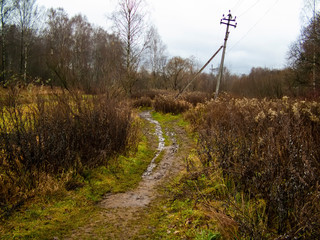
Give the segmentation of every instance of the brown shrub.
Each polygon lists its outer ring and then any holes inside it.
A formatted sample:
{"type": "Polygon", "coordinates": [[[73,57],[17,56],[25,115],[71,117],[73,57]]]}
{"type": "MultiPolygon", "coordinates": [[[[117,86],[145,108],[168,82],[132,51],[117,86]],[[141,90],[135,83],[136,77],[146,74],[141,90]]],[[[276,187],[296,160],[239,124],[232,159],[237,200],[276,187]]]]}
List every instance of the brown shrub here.
{"type": "Polygon", "coordinates": [[[182,97],[182,99],[190,103],[194,106],[195,106],[200,103],[204,103],[210,99],[211,98],[210,94],[203,92],[187,92],[189,93],[185,93],[182,97]]]}
{"type": "MultiPolygon", "coordinates": [[[[320,205],[319,201],[320,191],[319,185],[320,179],[320,104],[315,102],[291,101],[286,98],[279,100],[271,101],[251,99],[234,99],[226,97],[198,107],[187,115],[199,135],[199,142],[198,154],[205,168],[219,166],[222,170],[225,177],[232,179],[235,183],[235,191],[244,193],[250,199],[263,199],[266,203],[267,225],[269,233],[274,233],[280,239],[291,238],[316,239],[320,234],[320,205]]],[[[237,213],[235,217],[240,224],[240,230],[246,236],[262,236],[267,233],[254,233],[251,229],[259,229],[253,227],[256,223],[241,215],[241,211],[234,211],[237,213]]]]}
{"type": "Polygon", "coordinates": [[[144,107],[152,107],[152,101],[150,97],[143,97],[133,100],[132,106],[135,108],[144,107]]]}
{"type": "Polygon", "coordinates": [[[190,104],[183,100],[175,99],[174,97],[161,95],[162,96],[157,96],[154,101],[153,108],[154,106],[155,111],[161,112],[166,114],[167,113],[177,114],[182,113],[186,111],[190,108],[190,104]]]}
{"type": "Polygon", "coordinates": [[[144,97],[151,98],[149,99],[154,100],[155,97],[161,94],[162,94],[163,91],[159,90],[151,89],[147,90],[143,90],[136,92],[134,92],[131,96],[131,98],[136,99],[138,99],[144,97]]]}
{"type": "Polygon", "coordinates": [[[44,173],[56,176],[71,171],[75,173],[84,168],[91,168],[101,165],[107,165],[110,157],[127,151],[131,146],[135,147],[137,143],[137,130],[129,107],[114,100],[99,96],[68,95],[62,94],[50,100],[38,96],[35,103],[27,105],[15,104],[19,96],[10,96],[10,104],[0,109],[0,205],[2,209],[14,204],[27,196],[32,190],[37,188],[40,182],[40,176],[44,173]]]}

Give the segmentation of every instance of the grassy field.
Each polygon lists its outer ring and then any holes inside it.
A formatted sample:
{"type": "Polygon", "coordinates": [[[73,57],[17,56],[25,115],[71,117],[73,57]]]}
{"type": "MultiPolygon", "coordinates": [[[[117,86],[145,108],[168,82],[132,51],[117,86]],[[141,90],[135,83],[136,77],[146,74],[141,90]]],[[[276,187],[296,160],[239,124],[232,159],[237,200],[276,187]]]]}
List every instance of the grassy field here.
{"type": "Polygon", "coordinates": [[[320,166],[320,103],[316,101],[307,101],[285,97],[281,99],[261,99],[233,98],[225,94],[216,100],[208,100],[206,95],[194,94],[179,100],[165,95],[162,91],[160,96],[146,97],[132,101],[119,101],[113,108],[114,100],[97,97],[79,96],[73,97],[62,95],[51,104],[47,97],[33,97],[33,103],[30,97],[18,98],[8,104],[8,95],[2,97],[1,144],[1,200],[2,222],[0,232],[3,239],[50,239],[67,235],[71,230],[83,225],[100,212],[96,205],[106,193],[124,192],[137,186],[158,144],[151,125],[137,117],[137,111],[130,106],[155,108],[151,116],[161,124],[167,146],[172,144],[170,134],[174,133],[180,148],[176,159],[183,159],[185,168],[179,175],[162,186],[158,197],[141,217],[138,223],[141,227],[137,236],[153,239],[238,239],[317,239],[320,233],[320,190],[319,186],[320,166]],[[57,148],[61,152],[51,151],[48,156],[42,153],[57,148]],[[101,148],[100,141],[108,148],[101,148]],[[62,142],[62,145],[46,145],[62,142]],[[88,148],[95,150],[85,154],[88,148]],[[53,130],[49,135],[47,129],[53,130]],[[74,144],[80,140],[81,145],[74,144]]]}

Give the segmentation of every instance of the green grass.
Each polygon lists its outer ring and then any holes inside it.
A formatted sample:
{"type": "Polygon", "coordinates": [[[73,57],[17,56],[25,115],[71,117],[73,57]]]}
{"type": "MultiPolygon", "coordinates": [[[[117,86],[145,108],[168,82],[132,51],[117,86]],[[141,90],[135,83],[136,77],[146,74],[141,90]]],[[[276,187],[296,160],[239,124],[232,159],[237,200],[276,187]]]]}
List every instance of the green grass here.
{"type": "Polygon", "coordinates": [[[1,230],[1,239],[52,239],[55,237],[62,237],[72,229],[80,226],[89,219],[88,211],[93,215],[98,209],[84,196],[80,194],[63,192],[63,196],[51,196],[46,199],[39,199],[32,204],[24,207],[21,211],[14,214],[14,216],[4,223],[4,227],[1,230]]]}
{"type": "MultiPolygon", "coordinates": [[[[215,240],[222,239],[216,220],[206,215],[206,211],[202,208],[203,199],[199,198],[199,191],[201,191],[200,195],[213,194],[223,194],[224,189],[220,178],[213,176],[209,179],[203,175],[200,179],[195,180],[189,179],[189,172],[183,172],[173,180],[170,181],[166,186],[162,188],[163,198],[154,203],[149,211],[149,214],[141,225],[145,226],[138,235],[145,236],[145,239],[185,239],[208,240],[215,240]],[[200,184],[198,187],[194,184],[200,184]]],[[[169,132],[176,132],[176,139],[179,145],[179,150],[177,154],[177,158],[188,159],[193,162],[196,169],[200,164],[195,148],[196,135],[191,132],[189,127],[189,123],[184,119],[182,115],[161,114],[157,112],[152,112],[152,117],[161,124],[164,133],[169,132]],[[184,129],[186,133],[182,133],[179,127],[184,129]],[[181,134],[187,134],[183,138],[181,134]]]]}
{"type": "MultiPolygon", "coordinates": [[[[176,178],[165,186],[162,190],[164,197],[152,205],[148,215],[141,224],[144,228],[140,231],[139,236],[144,236],[145,239],[187,239],[210,240],[220,239],[221,235],[217,232],[216,223],[210,220],[201,209],[198,209],[197,201],[183,192],[188,184],[192,184],[192,182],[185,182],[184,174],[176,177],[176,178]]],[[[188,134],[189,123],[183,119],[182,115],[163,114],[156,112],[152,112],[152,117],[159,122],[164,132],[167,143],[171,138],[165,134],[168,132],[177,132],[177,127],[185,129],[189,140],[183,139],[180,134],[176,134],[175,137],[179,145],[179,150],[177,154],[177,158],[182,157],[182,159],[194,155],[193,144],[195,140],[192,134],[188,134]]]]}
{"type": "Polygon", "coordinates": [[[171,114],[162,114],[158,112],[153,111],[152,114],[153,119],[158,120],[161,125],[165,126],[169,123],[175,122],[173,123],[177,124],[177,126],[185,128],[185,127],[189,125],[189,123],[183,119],[182,115],[180,114],[175,115],[171,114]]]}
{"type": "MultiPolygon", "coordinates": [[[[184,120],[182,115],[180,114],[176,115],[170,114],[164,114],[157,112],[153,111],[151,114],[153,118],[159,122],[162,128],[164,139],[165,137],[165,145],[168,146],[172,144],[172,139],[171,141],[170,136],[167,135],[168,132],[174,132],[174,126],[177,126],[186,129],[189,124],[188,122],[184,120]]],[[[179,144],[180,144],[179,139],[177,139],[178,143],[179,144]]]]}
{"type": "MultiPolygon", "coordinates": [[[[146,239],[199,239],[203,240],[220,239],[221,235],[217,232],[216,223],[209,219],[201,209],[197,208],[196,200],[191,198],[177,198],[172,196],[168,197],[168,196],[153,205],[149,215],[142,225],[147,226],[138,234],[145,236],[146,239]]],[[[172,192],[181,191],[175,184],[171,184],[167,186],[166,192],[172,194],[172,192]]],[[[181,181],[181,177],[177,177],[175,181],[177,183],[181,181]]]]}

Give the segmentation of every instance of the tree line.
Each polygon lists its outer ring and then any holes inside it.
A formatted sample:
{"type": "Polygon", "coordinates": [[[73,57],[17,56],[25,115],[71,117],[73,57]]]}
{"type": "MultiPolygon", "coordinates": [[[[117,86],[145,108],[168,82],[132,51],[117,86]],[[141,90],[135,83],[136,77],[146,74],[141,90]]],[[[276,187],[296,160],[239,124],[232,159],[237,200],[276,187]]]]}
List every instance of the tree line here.
{"type": "MultiPolygon", "coordinates": [[[[119,0],[117,7],[108,19],[113,24],[113,28],[108,31],[100,27],[93,26],[85,16],[79,14],[71,17],[61,8],[44,10],[38,7],[36,0],[0,0],[0,7],[1,29],[0,48],[1,59],[0,76],[1,85],[5,87],[12,82],[22,84],[32,83],[63,87],[67,89],[79,89],[89,93],[114,89],[119,89],[129,96],[138,91],[152,89],[161,89],[181,91],[191,80],[201,65],[192,57],[186,59],[179,56],[169,57],[166,47],[155,27],[147,21],[148,13],[144,0],[119,0]]],[[[226,68],[221,89],[241,96],[262,97],[280,97],[284,95],[304,95],[319,92],[320,50],[320,18],[319,13],[311,19],[303,29],[299,38],[293,43],[288,52],[288,68],[280,70],[272,70],[264,68],[253,68],[249,74],[240,76],[232,74],[226,68]]],[[[195,82],[190,86],[190,90],[214,92],[217,76],[213,70],[201,74],[195,82]]]]}

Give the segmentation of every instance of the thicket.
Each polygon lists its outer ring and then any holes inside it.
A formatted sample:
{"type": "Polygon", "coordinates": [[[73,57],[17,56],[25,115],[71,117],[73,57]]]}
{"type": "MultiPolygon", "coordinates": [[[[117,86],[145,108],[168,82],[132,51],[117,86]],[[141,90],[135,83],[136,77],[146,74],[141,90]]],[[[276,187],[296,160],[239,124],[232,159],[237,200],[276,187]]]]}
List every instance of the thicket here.
{"type": "Polygon", "coordinates": [[[184,93],[181,97],[184,101],[191,103],[194,107],[198,105],[200,103],[204,103],[210,99],[211,99],[212,95],[210,93],[195,91],[193,92],[188,92],[184,93]]]}
{"type": "Polygon", "coordinates": [[[2,95],[0,110],[0,198],[1,216],[31,196],[42,186],[46,185],[46,179],[53,178],[58,180],[70,174],[74,176],[83,173],[85,169],[90,169],[102,165],[107,166],[112,158],[120,154],[125,154],[129,149],[137,146],[138,127],[134,118],[130,106],[116,99],[111,99],[105,96],[90,96],[79,93],[65,93],[61,92],[49,95],[32,94],[28,97],[20,93],[18,87],[14,87],[2,95]]]}
{"type": "Polygon", "coordinates": [[[179,114],[188,111],[192,106],[196,106],[200,103],[204,103],[210,98],[210,94],[202,92],[188,92],[182,95],[177,98],[175,97],[177,93],[172,91],[167,91],[167,92],[160,90],[152,90],[148,91],[144,91],[137,93],[132,96],[132,106],[136,108],[143,107],[153,107],[156,111],[160,112],[165,113],[179,114]]]}
{"type": "Polygon", "coordinates": [[[199,106],[187,114],[187,118],[191,121],[194,129],[198,134],[198,148],[197,153],[202,165],[202,171],[189,176],[189,180],[196,180],[198,185],[197,192],[198,198],[205,198],[206,208],[209,216],[217,218],[221,225],[225,227],[229,225],[229,230],[234,233],[225,233],[224,236],[232,236],[237,233],[243,238],[256,239],[317,239],[320,234],[320,162],[320,104],[316,102],[311,102],[292,100],[285,97],[281,100],[236,99],[226,96],[199,106]],[[223,201],[222,206],[216,203],[223,201]]]}
{"type": "Polygon", "coordinates": [[[190,108],[191,104],[183,100],[177,99],[176,99],[172,96],[158,95],[160,96],[156,96],[153,104],[153,108],[157,111],[163,113],[168,113],[177,114],[182,113],[186,111],[190,108]]]}

